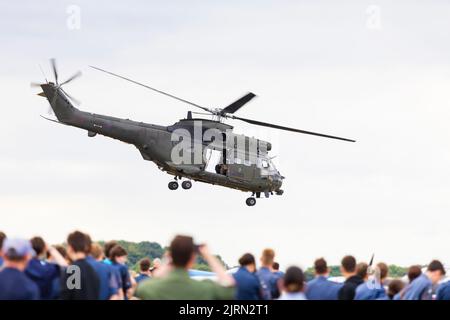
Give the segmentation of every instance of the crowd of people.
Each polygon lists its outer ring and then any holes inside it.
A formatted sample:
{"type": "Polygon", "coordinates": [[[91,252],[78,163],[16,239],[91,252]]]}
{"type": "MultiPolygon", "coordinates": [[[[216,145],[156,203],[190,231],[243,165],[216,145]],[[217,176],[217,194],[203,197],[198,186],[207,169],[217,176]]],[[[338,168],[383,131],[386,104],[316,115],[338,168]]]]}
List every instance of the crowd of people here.
{"type": "Polygon", "coordinates": [[[450,281],[442,282],[446,272],[442,263],[437,260],[431,261],[427,267],[411,266],[407,274],[408,281],[389,278],[389,267],[382,261],[373,266],[363,262],[357,262],[353,256],[346,256],[342,259],[340,269],[345,281],[341,282],[332,281],[329,276],[330,270],[325,259],[319,257],[314,263],[315,278],[307,282],[303,270],[296,266],[291,266],[283,272],[275,261],[275,251],[267,248],[262,252],[258,267],[255,256],[250,253],[243,254],[238,261],[240,266],[235,272],[228,272],[223,265],[209,250],[207,245],[196,245],[192,237],[179,235],[173,239],[163,259],[142,258],[139,262],[139,272],[134,272],[127,267],[127,251],[115,241],[109,241],[102,246],[92,241],[89,235],[76,230],[68,235],[65,246],[50,246],[40,236],[29,239],[9,238],[0,231],[0,300],[49,300],[53,299],[72,300],[129,300],[138,299],[151,300],[168,299],[175,300],[180,299],[203,300],[209,299],[268,300],[450,300],[450,281]],[[214,274],[214,279],[199,280],[190,278],[189,271],[194,267],[198,254],[207,263],[214,274]]]}

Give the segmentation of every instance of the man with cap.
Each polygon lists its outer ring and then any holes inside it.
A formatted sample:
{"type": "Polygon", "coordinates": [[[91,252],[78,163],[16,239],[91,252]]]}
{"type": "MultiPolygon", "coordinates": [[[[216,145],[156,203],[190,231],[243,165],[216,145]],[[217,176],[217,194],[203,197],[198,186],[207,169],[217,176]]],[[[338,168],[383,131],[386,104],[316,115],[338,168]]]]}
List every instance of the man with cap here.
{"type": "Polygon", "coordinates": [[[38,300],[40,297],[39,289],[36,284],[25,275],[24,271],[29,261],[34,253],[29,241],[24,239],[12,239],[8,238],[4,240],[2,248],[2,254],[4,261],[3,269],[0,272],[0,300],[38,300]]]}

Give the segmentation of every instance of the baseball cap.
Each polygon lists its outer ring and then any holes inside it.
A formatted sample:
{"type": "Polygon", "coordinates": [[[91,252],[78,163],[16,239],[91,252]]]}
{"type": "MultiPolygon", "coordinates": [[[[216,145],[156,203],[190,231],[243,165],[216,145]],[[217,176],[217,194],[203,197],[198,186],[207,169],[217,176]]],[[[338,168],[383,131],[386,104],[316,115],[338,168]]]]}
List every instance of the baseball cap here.
{"type": "Polygon", "coordinates": [[[6,258],[15,259],[19,259],[24,257],[29,254],[33,255],[35,254],[33,249],[29,240],[18,238],[6,238],[4,241],[2,248],[3,253],[6,258]]]}

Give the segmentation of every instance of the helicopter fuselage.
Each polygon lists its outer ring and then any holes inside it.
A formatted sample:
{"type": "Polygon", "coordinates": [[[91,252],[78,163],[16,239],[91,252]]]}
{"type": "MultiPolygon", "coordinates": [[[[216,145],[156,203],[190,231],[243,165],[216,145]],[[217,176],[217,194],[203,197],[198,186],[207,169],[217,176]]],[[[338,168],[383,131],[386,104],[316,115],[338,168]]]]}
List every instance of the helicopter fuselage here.
{"type": "Polygon", "coordinates": [[[63,124],[87,130],[89,138],[99,134],[134,145],[140,152],[144,159],[153,162],[162,170],[172,175],[177,179],[183,178],[255,193],[258,197],[261,192],[267,196],[272,192],[282,194],[281,186],[283,178],[273,165],[268,154],[271,148],[271,144],[254,138],[234,134],[231,126],[220,122],[206,119],[192,119],[189,112],[187,119],[183,119],[170,126],[163,126],[95,114],[79,110],[73,106],[62,90],[52,82],[41,86],[59,122],[63,124]],[[244,144],[238,144],[239,139],[244,144]],[[249,148],[252,144],[255,148],[249,148]]]}

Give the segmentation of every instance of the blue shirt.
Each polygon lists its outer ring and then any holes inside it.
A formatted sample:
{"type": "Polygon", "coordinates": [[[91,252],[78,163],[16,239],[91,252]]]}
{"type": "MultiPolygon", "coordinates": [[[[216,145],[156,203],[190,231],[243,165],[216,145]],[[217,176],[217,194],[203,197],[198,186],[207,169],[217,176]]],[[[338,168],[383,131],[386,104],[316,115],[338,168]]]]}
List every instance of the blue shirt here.
{"type": "Polygon", "coordinates": [[[385,289],[382,284],[381,284],[370,280],[360,285],[356,288],[355,296],[354,300],[381,300],[388,296],[387,295],[385,289]]]}
{"type": "Polygon", "coordinates": [[[113,261],[112,266],[116,271],[120,277],[119,288],[123,290],[124,295],[126,300],[126,293],[129,288],[131,288],[131,280],[129,274],[128,269],[125,265],[114,262],[113,261]]]}
{"type": "Polygon", "coordinates": [[[19,270],[14,268],[4,268],[0,273],[0,300],[37,300],[40,298],[40,294],[38,286],[23,273],[19,270]]]}
{"type": "Polygon", "coordinates": [[[408,286],[403,296],[403,300],[431,300],[432,283],[430,279],[424,274],[422,274],[412,281],[408,286]]]}
{"type": "Polygon", "coordinates": [[[105,259],[101,262],[103,263],[110,267],[112,273],[114,278],[115,278],[116,284],[117,282],[117,286],[120,290],[122,287],[122,282],[119,270],[113,266],[112,261],[108,259],[105,259]]]}
{"type": "Polygon", "coordinates": [[[265,267],[261,267],[257,272],[257,275],[259,279],[261,286],[263,295],[263,299],[268,300],[275,298],[279,295],[279,291],[278,289],[277,282],[279,278],[276,274],[272,273],[272,272],[269,268],[265,267]]]}
{"type": "Polygon", "coordinates": [[[113,270],[112,266],[95,260],[92,256],[87,256],[86,260],[93,268],[97,274],[100,281],[99,296],[99,300],[107,300],[113,295],[118,293],[118,287],[117,277],[113,274],[113,270]]]}
{"type": "Polygon", "coordinates": [[[233,276],[236,282],[236,300],[258,300],[262,299],[262,291],[259,279],[258,278],[255,273],[251,273],[248,269],[244,267],[240,267],[237,272],[234,273],[233,276]]]}
{"type": "Polygon", "coordinates": [[[447,281],[439,286],[437,290],[437,293],[436,300],[450,300],[450,281],[447,281]]]}
{"type": "Polygon", "coordinates": [[[318,276],[312,280],[307,283],[306,291],[306,295],[307,299],[312,300],[338,300],[338,293],[342,285],[328,280],[325,276],[318,276]]]}
{"type": "Polygon", "coordinates": [[[277,271],[272,272],[279,278],[279,279],[284,277],[284,272],[279,270],[277,271]]]}
{"type": "Polygon", "coordinates": [[[55,299],[57,294],[54,291],[54,284],[56,280],[58,283],[61,276],[61,269],[57,264],[51,263],[41,260],[37,258],[34,258],[29,261],[28,265],[25,270],[25,274],[37,285],[40,291],[40,295],[41,299],[55,299]]]}
{"type": "Polygon", "coordinates": [[[150,276],[146,274],[139,273],[139,275],[135,277],[136,284],[137,283],[139,283],[145,280],[151,279],[150,278],[150,276]]]}

